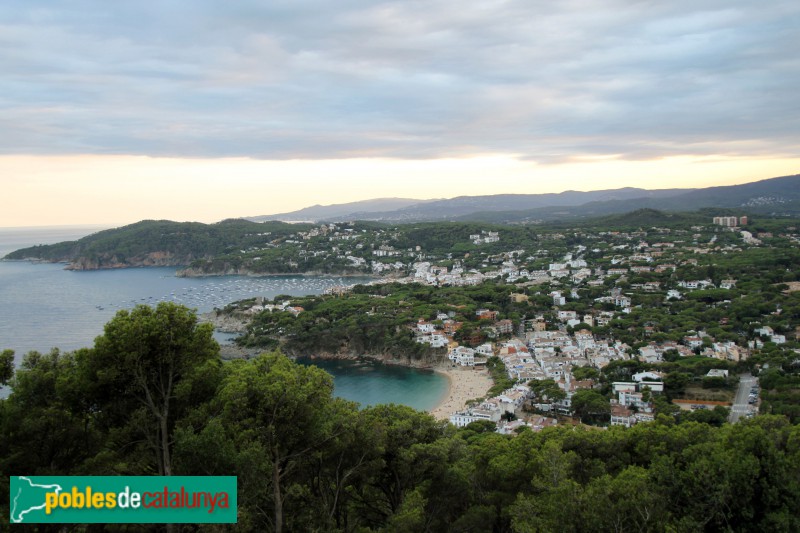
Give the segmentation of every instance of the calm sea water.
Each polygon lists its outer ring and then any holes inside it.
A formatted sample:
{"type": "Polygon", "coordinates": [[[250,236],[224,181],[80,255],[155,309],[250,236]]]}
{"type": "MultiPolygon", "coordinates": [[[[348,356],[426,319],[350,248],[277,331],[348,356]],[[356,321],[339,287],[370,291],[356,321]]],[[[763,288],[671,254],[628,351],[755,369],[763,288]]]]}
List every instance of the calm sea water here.
{"type": "MultiPolygon", "coordinates": [[[[64,270],[64,265],[56,264],[0,261],[0,349],[14,349],[18,360],[30,350],[47,351],[54,347],[71,350],[92,345],[94,338],[102,333],[103,327],[119,309],[129,309],[138,304],[154,305],[162,301],[172,301],[205,312],[233,301],[256,296],[273,297],[284,294],[295,296],[321,293],[332,285],[350,285],[367,280],[356,278],[281,276],[256,278],[237,276],[202,278],[176,278],[174,268],[141,268],[77,272],[64,270]]],[[[378,403],[401,403],[420,409],[429,409],[436,404],[447,389],[447,379],[433,373],[414,369],[348,361],[314,362],[335,376],[336,395],[367,405],[378,403]]],[[[103,228],[96,227],[60,227],[56,228],[0,228],[0,257],[22,247],[77,239],[103,228]]],[[[227,342],[231,337],[218,333],[218,342],[227,342]]]]}
{"type": "Polygon", "coordinates": [[[303,364],[313,364],[334,375],[335,395],[357,402],[363,406],[390,403],[407,405],[419,410],[429,410],[439,403],[447,392],[447,378],[429,370],[408,368],[400,366],[386,365],[379,362],[364,359],[359,361],[341,360],[311,360],[303,358],[297,360],[303,364]]]}

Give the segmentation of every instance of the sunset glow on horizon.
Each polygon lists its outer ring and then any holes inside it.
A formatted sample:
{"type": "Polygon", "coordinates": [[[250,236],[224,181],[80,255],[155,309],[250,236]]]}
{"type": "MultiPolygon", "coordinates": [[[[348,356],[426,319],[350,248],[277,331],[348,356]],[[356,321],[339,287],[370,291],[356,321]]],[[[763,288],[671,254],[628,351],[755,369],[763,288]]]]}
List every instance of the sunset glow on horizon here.
{"type": "Polygon", "coordinates": [[[0,227],[99,224],[118,226],[146,219],[211,222],[232,218],[289,212],[317,204],[325,205],[388,197],[427,199],[472,195],[557,193],[569,190],[586,191],[630,187],[647,189],[694,188],[739,184],[794,173],[800,166],[800,159],[731,159],[675,157],[657,161],[590,161],[548,166],[504,156],[427,160],[364,159],[267,161],[239,158],[201,159],[152,158],[140,156],[1,156],[0,176],[21,176],[10,180],[11,199],[0,213],[0,227]],[[72,198],[73,204],[65,204],[65,198],[72,198]]]}

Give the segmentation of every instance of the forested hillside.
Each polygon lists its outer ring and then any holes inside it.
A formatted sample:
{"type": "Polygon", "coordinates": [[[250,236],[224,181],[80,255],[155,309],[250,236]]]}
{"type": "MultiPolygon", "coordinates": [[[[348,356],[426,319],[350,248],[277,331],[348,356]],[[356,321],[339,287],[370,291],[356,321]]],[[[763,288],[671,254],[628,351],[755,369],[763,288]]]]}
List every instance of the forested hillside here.
{"type": "MultiPolygon", "coordinates": [[[[482,305],[500,308],[518,321],[528,307],[514,304],[507,297],[515,288],[511,285],[484,284],[472,287],[451,287],[438,289],[414,284],[404,285],[394,283],[375,286],[355,286],[353,293],[339,296],[310,296],[292,299],[292,303],[302,308],[303,312],[296,317],[289,313],[258,313],[249,323],[245,332],[236,342],[244,346],[266,348],[279,346],[290,355],[321,354],[390,354],[398,358],[405,357],[410,361],[430,360],[435,352],[414,341],[411,327],[418,319],[433,317],[439,312],[457,312],[457,317],[464,322],[457,333],[457,338],[464,339],[480,333],[480,327],[488,324],[475,318],[475,311],[482,305]]],[[[219,312],[223,315],[251,308],[252,300],[232,304],[219,312]]],[[[445,352],[441,350],[437,353],[441,359],[445,352]]]]}
{"type": "Polygon", "coordinates": [[[7,255],[6,259],[32,259],[71,263],[71,268],[86,269],[140,266],[172,266],[187,265],[197,259],[213,257],[231,253],[238,253],[243,249],[282,237],[304,228],[304,226],[272,222],[260,224],[239,219],[232,219],[213,224],[205,224],[192,222],[152,221],[143,221],[123,227],[102,231],[78,240],[48,245],[41,245],[15,251],[7,255]]]}

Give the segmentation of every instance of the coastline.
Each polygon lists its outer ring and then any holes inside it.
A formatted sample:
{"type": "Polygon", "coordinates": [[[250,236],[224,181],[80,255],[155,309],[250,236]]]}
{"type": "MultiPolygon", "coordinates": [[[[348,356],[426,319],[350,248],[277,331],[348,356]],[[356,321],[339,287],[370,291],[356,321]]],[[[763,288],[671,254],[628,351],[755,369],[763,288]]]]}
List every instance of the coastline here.
{"type": "Polygon", "coordinates": [[[47,259],[39,257],[7,258],[15,251],[12,251],[0,257],[1,262],[21,262],[37,264],[64,264],[64,270],[79,272],[151,268],[174,268],[176,278],[206,278],[236,276],[257,278],[278,277],[306,277],[329,278],[365,278],[371,280],[370,282],[387,282],[394,281],[394,278],[375,274],[370,272],[326,272],[313,270],[298,272],[263,272],[246,269],[230,269],[207,272],[196,271],[182,263],[150,261],[142,261],[131,263],[107,263],[102,265],[66,259],[47,259]]]}
{"type": "Polygon", "coordinates": [[[450,415],[456,411],[463,409],[467,401],[478,398],[484,398],[494,383],[488,370],[469,367],[454,366],[449,363],[445,365],[439,365],[433,368],[434,371],[445,376],[448,380],[449,384],[448,392],[438,405],[427,412],[438,420],[449,420],[450,415]]]}
{"type": "Polygon", "coordinates": [[[375,280],[383,280],[384,277],[372,273],[352,272],[344,272],[340,273],[332,272],[313,271],[293,272],[263,272],[253,271],[245,268],[229,269],[209,272],[199,271],[190,267],[184,267],[176,266],[176,277],[183,278],[200,278],[229,276],[264,277],[284,277],[288,276],[311,277],[344,278],[353,278],[358,277],[369,278],[375,280]]]}

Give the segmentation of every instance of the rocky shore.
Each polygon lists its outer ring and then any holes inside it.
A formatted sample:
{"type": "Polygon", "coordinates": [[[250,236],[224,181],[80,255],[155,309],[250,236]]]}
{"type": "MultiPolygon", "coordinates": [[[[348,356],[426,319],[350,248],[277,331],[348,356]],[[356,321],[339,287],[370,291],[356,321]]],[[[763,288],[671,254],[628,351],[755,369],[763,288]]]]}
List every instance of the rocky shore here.
{"type": "Polygon", "coordinates": [[[125,258],[121,258],[114,255],[103,255],[91,258],[81,257],[69,259],[69,264],[64,269],[78,271],[130,268],[155,267],[177,267],[185,264],[192,259],[189,257],[178,257],[169,252],[155,251],[143,255],[125,258]]]}
{"type": "Polygon", "coordinates": [[[224,333],[244,333],[251,317],[242,313],[221,313],[217,311],[210,311],[199,315],[197,320],[201,323],[209,323],[213,325],[215,330],[224,333]]]}
{"type": "Polygon", "coordinates": [[[266,350],[259,348],[246,348],[231,344],[225,344],[220,346],[220,356],[223,360],[246,359],[254,358],[264,352],[266,350]]]}

